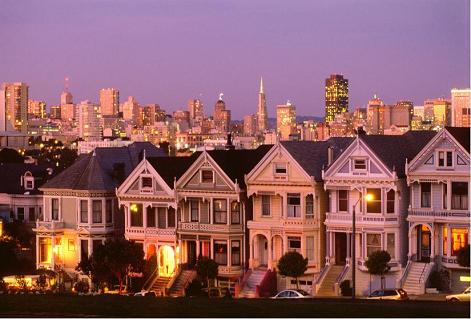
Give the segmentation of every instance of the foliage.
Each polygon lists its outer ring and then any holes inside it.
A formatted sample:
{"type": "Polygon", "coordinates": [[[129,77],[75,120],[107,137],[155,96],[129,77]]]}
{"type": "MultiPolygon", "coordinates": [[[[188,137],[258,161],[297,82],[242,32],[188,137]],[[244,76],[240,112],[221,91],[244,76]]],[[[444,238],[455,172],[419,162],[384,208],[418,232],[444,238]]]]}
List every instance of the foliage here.
{"type": "Polygon", "coordinates": [[[214,279],[217,277],[218,273],[218,264],[213,260],[207,257],[199,257],[195,267],[198,275],[201,279],[207,283],[207,287],[209,287],[210,279],[214,279]]]}
{"type": "Polygon", "coordinates": [[[57,273],[54,271],[50,269],[44,268],[40,268],[36,270],[36,274],[40,275],[41,276],[37,279],[40,280],[40,284],[42,284],[42,280],[47,281],[47,286],[51,287],[52,285],[52,280],[56,278],[57,277],[57,273]]]}
{"type": "Polygon", "coordinates": [[[17,152],[16,150],[8,148],[4,148],[0,150],[0,163],[23,163],[24,159],[22,155],[17,152]]]}
{"type": "Polygon", "coordinates": [[[448,271],[444,270],[440,270],[442,271],[433,271],[430,275],[430,286],[437,289],[441,291],[448,291],[449,289],[450,281],[450,277],[448,271]]]}
{"type": "Polygon", "coordinates": [[[384,289],[385,274],[389,272],[390,268],[388,264],[391,259],[390,255],[387,251],[379,250],[380,251],[375,251],[369,255],[367,260],[364,265],[368,268],[368,272],[372,275],[377,275],[381,276],[381,289],[384,289]]]}
{"type": "Polygon", "coordinates": [[[35,244],[35,235],[30,226],[21,221],[15,220],[11,222],[4,223],[4,234],[10,237],[17,242],[20,247],[29,248],[34,248],[35,244]]]}
{"type": "Polygon", "coordinates": [[[27,283],[25,279],[24,275],[16,275],[15,278],[16,283],[20,290],[26,290],[27,288],[27,283]]]}
{"type": "Polygon", "coordinates": [[[299,287],[298,278],[304,274],[307,269],[308,259],[303,257],[302,255],[297,252],[293,251],[292,252],[288,252],[283,255],[279,260],[277,266],[281,275],[296,278],[296,283],[298,289],[299,287]]]}
{"type": "Polygon", "coordinates": [[[3,237],[5,238],[0,239],[0,277],[17,273],[18,259],[15,251],[17,247],[15,241],[10,238],[3,237]]]}
{"type": "Polygon", "coordinates": [[[350,280],[343,280],[339,286],[341,291],[342,296],[352,296],[352,287],[350,287],[350,280]]]}
{"type": "Polygon", "coordinates": [[[202,295],[202,291],[203,285],[200,280],[195,279],[186,287],[185,292],[185,296],[197,296],[202,295]]]}
{"type": "Polygon", "coordinates": [[[102,284],[105,282],[111,282],[113,278],[119,281],[119,292],[122,292],[123,283],[127,275],[130,271],[137,272],[141,271],[144,263],[144,253],[141,247],[132,241],[129,241],[122,238],[108,240],[103,244],[96,247],[92,255],[87,259],[81,261],[76,269],[86,274],[91,273],[93,283],[102,284]]]}
{"type": "Polygon", "coordinates": [[[460,266],[469,268],[470,266],[470,245],[468,244],[457,251],[457,261],[460,266]]]}
{"type": "Polygon", "coordinates": [[[74,286],[74,290],[78,293],[86,293],[88,292],[90,288],[88,282],[83,280],[80,280],[76,282],[74,286]]]}

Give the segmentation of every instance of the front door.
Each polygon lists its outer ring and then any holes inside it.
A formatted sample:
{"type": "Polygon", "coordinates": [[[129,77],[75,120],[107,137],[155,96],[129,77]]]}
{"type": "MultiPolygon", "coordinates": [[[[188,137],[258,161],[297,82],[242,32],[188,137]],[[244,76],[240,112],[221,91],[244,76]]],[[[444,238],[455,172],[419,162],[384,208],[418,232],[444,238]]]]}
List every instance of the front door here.
{"type": "Polygon", "coordinates": [[[260,259],[259,266],[267,266],[268,264],[268,244],[267,239],[263,236],[259,236],[259,257],[260,259]]]}
{"type": "Polygon", "coordinates": [[[336,233],[335,234],[335,263],[338,265],[345,265],[346,263],[347,251],[347,234],[338,232],[336,233]]]}
{"type": "Polygon", "coordinates": [[[188,241],[187,244],[187,253],[188,267],[191,269],[195,266],[197,261],[196,242],[194,241],[188,241]]]}
{"type": "Polygon", "coordinates": [[[418,244],[419,250],[419,254],[418,259],[422,262],[430,262],[431,246],[431,234],[428,228],[424,226],[423,226],[419,228],[418,244]]]}

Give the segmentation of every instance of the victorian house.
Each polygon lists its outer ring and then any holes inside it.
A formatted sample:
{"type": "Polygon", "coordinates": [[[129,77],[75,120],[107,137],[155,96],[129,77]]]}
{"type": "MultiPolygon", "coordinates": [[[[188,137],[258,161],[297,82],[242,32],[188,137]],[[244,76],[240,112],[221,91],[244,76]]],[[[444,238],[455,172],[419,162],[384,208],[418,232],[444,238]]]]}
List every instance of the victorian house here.
{"type": "Polygon", "coordinates": [[[406,160],[412,160],[431,139],[435,133],[431,132],[411,131],[399,136],[367,135],[360,134],[338,158],[323,171],[324,186],[328,193],[329,203],[325,219],[326,233],[326,267],[317,282],[320,294],[338,294],[338,287],[343,280],[351,278],[352,267],[356,266],[356,295],[367,294],[371,291],[380,287],[379,278],[370,278],[364,262],[373,251],[386,250],[391,255],[390,270],[386,278],[386,287],[395,287],[402,274],[402,267],[406,266],[408,225],[406,221],[409,201],[409,191],[406,178],[405,166],[406,160]],[[355,209],[356,215],[355,237],[353,235],[352,213],[355,209]],[[352,251],[356,251],[356,265],[352,265],[352,251]]]}
{"type": "Polygon", "coordinates": [[[469,235],[470,222],[469,199],[470,159],[469,155],[470,135],[469,128],[447,127],[441,131],[413,158],[406,164],[407,176],[407,182],[411,190],[411,198],[407,220],[409,224],[408,236],[409,240],[408,251],[409,262],[403,283],[406,291],[413,291],[418,294],[423,292],[429,275],[432,270],[446,270],[450,275],[451,287],[453,291],[463,290],[468,283],[460,281],[460,276],[469,276],[469,268],[464,268],[457,264],[457,251],[470,242],[469,235]]]}
{"type": "Polygon", "coordinates": [[[38,218],[35,226],[37,259],[36,263],[38,268],[60,269],[73,273],[79,262],[93,253],[94,247],[110,237],[122,234],[122,219],[119,210],[116,195],[116,189],[138,164],[145,152],[153,156],[166,155],[150,143],[134,143],[126,147],[116,148],[97,148],[91,153],[81,156],[68,168],[44,184],[40,189],[43,193],[43,214],[38,218]]]}
{"type": "MultiPolygon", "coordinates": [[[[249,236],[247,238],[250,244],[249,265],[255,275],[255,279],[249,281],[252,287],[260,283],[266,270],[275,270],[279,259],[285,252],[294,251],[298,252],[308,259],[308,267],[306,273],[299,281],[303,289],[310,291],[317,275],[324,265],[325,249],[325,227],[323,223],[328,202],[322,179],[322,168],[331,160],[345,149],[353,138],[333,138],[322,142],[287,142],[277,143],[252,170],[245,178],[247,186],[247,195],[251,198],[253,210],[253,220],[248,221],[249,236]]],[[[278,279],[279,289],[292,286],[290,282],[278,279]]],[[[243,293],[250,295],[246,287],[243,293]]]]}

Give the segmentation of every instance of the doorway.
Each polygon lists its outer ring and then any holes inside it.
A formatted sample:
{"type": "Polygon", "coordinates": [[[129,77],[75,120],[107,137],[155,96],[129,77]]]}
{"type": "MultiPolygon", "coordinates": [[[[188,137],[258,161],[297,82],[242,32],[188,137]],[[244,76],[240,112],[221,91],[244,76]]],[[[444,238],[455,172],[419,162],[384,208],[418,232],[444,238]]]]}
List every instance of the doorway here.
{"type": "Polygon", "coordinates": [[[187,255],[188,267],[191,269],[193,269],[196,264],[197,260],[196,243],[195,241],[187,241],[187,255]]]}
{"type": "Polygon", "coordinates": [[[346,233],[336,232],[335,235],[335,263],[338,265],[345,265],[346,263],[347,251],[347,235],[346,233]]]}
{"type": "Polygon", "coordinates": [[[159,252],[159,276],[166,277],[170,277],[174,274],[175,268],[175,256],[173,248],[167,245],[165,245],[160,247],[159,252]]]}
{"type": "Polygon", "coordinates": [[[418,234],[417,238],[418,242],[417,241],[418,253],[418,260],[422,262],[430,262],[431,248],[431,233],[429,229],[424,225],[420,225],[422,226],[417,226],[418,230],[417,232],[418,234]]]}

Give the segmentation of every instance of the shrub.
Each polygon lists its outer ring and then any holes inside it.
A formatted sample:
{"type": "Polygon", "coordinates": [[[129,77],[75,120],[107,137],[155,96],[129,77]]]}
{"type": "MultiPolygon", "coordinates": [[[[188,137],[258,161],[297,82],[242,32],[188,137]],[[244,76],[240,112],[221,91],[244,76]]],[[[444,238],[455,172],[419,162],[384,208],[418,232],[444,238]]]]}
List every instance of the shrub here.
{"type": "Polygon", "coordinates": [[[203,286],[200,280],[195,279],[186,287],[185,291],[185,295],[188,296],[198,296],[202,294],[202,288],[203,286]]]}
{"type": "Polygon", "coordinates": [[[437,289],[441,291],[445,291],[449,290],[450,278],[448,271],[444,270],[440,270],[442,271],[433,271],[430,276],[429,281],[431,287],[437,289]]]}
{"type": "Polygon", "coordinates": [[[83,280],[79,280],[74,286],[74,290],[78,293],[86,293],[88,292],[90,288],[88,282],[83,280]]]}
{"type": "Polygon", "coordinates": [[[351,296],[352,294],[352,288],[350,286],[350,280],[345,280],[341,282],[340,287],[341,292],[342,296],[351,296]]]}

